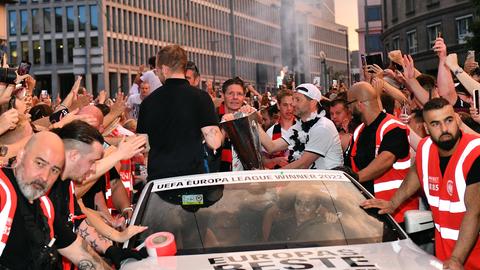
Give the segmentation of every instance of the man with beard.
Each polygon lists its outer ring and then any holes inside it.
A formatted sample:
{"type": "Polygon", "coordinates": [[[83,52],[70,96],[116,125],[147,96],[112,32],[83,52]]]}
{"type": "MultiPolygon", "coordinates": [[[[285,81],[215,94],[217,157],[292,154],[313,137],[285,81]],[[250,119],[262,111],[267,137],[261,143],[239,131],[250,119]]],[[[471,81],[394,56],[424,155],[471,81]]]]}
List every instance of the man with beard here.
{"type": "Polygon", "coordinates": [[[162,48],[158,53],[156,64],[158,76],[164,85],[148,96],[141,104],[137,127],[137,134],[148,134],[150,147],[148,162],[148,180],[201,173],[205,173],[202,139],[212,149],[217,149],[221,144],[222,137],[214,110],[213,102],[207,93],[189,85],[189,83],[185,78],[185,67],[187,63],[187,52],[178,45],[171,45],[162,48]]]}
{"type": "MultiPolygon", "coordinates": [[[[408,137],[409,131],[407,126],[396,119],[393,116],[382,111],[378,102],[378,96],[376,91],[371,84],[365,82],[361,82],[353,85],[348,92],[348,101],[347,103],[352,111],[353,117],[361,120],[361,124],[354,131],[346,162],[349,163],[354,172],[358,174],[359,182],[372,194],[378,198],[389,200],[400,186],[407,173],[410,166],[409,144],[408,137]]],[[[397,222],[403,223],[404,219],[404,212],[408,210],[418,209],[419,202],[417,197],[413,197],[398,208],[398,211],[394,213],[394,217],[397,222]]]]}
{"type": "Polygon", "coordinates": [[[443,269],[473,269],[480,269],[480,241],[479,237],[480,195],[480,137],[464,133],[459,130],[460,121],[459,117],[455,115],[453,106],[444,98],[435,98],[424,104],[423,113],[426,128],[430,136],[423,139],[420,143],[417,150],[416,163],[411,168],[405,180],[389,201],[378,199],[370,199],[360,205],[365,208],[380,208],[379,214],[393,213],[399,205],[422,188],[432,211],[433,219],[435,226],[435,237],[436,255],[439,259],[444,261],[443,269]]]}
{"type": "Polygon", "coordinates": [[[350,125],[352,118],[351,112],[349,111],[346,100],[342,99],[334,99],[330,105],[330,118],[334,123],[339,133],[340,138],[343,152],[347,150],[352,135],[350,131],[350,125]]]}
{"type": "MultiPolygon", "coordinates": [[[[53,269],[55,261],[54,250],[49,244],[52,240],[53,234],[52,222],[54,217],[52,211],[43,211],[52,208],[51,203],[44,195],[60,175],[64,165],[64,148],[61,139],[51,132],[41,132],[34,135],[28,142],[23,150],[17,155],[16,164],[13,169],[1,168],[0,173],[0,230],[2,234],[0,245],[0,269],[53,269]]],[[[62,239],[58,239],[55,244],[61,243],[62,239]]]]}
{"type": "Polygon", "coordinates": [[[343,156],[338,133],[332,121],[318,112],[318,105],[321,99],[321,94],[317,87],[312,84],[306,83],[298,86],[293,95],[293,101],[294,113],[299,119],[280,139],[273,140],[259,127],[260,141],[268,153],[272,153],[289,149],[290,150],[289,160],[289,164],[283,167],[289,169],[329,169],[343,165],[343,156]]]}

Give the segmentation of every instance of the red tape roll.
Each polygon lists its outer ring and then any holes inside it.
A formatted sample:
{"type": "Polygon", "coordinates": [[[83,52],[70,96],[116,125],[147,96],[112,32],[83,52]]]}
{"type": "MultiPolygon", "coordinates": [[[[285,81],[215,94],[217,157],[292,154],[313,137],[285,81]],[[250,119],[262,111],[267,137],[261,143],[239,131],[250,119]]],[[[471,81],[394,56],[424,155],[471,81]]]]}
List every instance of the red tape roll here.
{"type": "Polygon", "coordinates": [[[176,246],[175,238],[173,234],[169,232],[158,232],[149,236],[145,241],[145,245],[148,253],[150,257],[171,256],[175,255],[177,251],[176,246]]]}

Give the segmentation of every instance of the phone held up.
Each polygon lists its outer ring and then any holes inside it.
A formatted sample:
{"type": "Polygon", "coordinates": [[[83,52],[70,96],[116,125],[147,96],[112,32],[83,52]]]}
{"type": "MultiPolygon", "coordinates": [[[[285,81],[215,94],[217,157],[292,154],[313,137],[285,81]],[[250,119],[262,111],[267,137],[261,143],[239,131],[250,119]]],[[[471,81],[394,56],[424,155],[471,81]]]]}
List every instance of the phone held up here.
{"type": "Polygon", "coordinates": [[[473,97],[474,109],[475,107],[478,111],[480,104],[480,89],[475,89],[473,92],[473,97]]]}

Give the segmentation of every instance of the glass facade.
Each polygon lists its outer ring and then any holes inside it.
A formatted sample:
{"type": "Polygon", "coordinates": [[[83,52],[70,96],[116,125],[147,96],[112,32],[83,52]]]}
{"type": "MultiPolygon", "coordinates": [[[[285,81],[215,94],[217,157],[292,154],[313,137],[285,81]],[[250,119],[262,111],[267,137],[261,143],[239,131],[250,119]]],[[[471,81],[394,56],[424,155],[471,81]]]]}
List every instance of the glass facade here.
{"type": "Polygon", "coordinates": [[[45,60],[45,64],[52,64],[52,44],[50,40],[44,40],[44,44],[45,60]]]}
{"type": "Polygon", "coordinates": [[[63,52],[64,50],[63,40],[61,39],[57,39],[56,42],[56,46],[55,44],[56,50],[56,62],[57,64],[61,64],[64,63],[64,58],[63,60],[64,54],[63,52]]]}
{"type": "Polygon", "coordinates": [[[96,5],[91,5],[89,6],[90,10],[90,28],[93,32],[93,30],[98,30],[98,19],[99,15],[98,13],[98,9],[96,5]]]}
{"type": "Polygon", "coordinates": [[[34,42],[33,40],[33,64],[40,64],[41,60],[41,57],[40,53],[41,49],[40,42],[39,40],[35,40],[34,42]]]}
{"type": "Polygon", "coordinates": [[[67,23],[67,31],[70,32],[74,31],[74,23],[75,19],[74,14],[74,8],[71,6],[67,7],[66,6],[67,23]]]}
{"type": "Polygon", "coordinates": [[[42,23],[42,19],[39,15],[39,10],[37,9],[33,9],[31,10],[32,22],[32,33],[34,34],[38,34],[40,30],[40,27],[42,23]]]}
{"type": "Polygon", "coordinates": [[[63,24],[62,22],[63,12],[61,7],[57,7],[56,9],[55,7],[55,31],[58,33],[63,31],[63,24]]]}
{"type": "Polygon", "coordinates": [[[12,65],[16,65],[16,64],[18,60],[17,46],[17,42],[14,41],[9,43],[9,52],[10,56],[9,63],[12,65]]]}
{"type": "Polygon", "coordinates": [[[21,34],[28,34],[28,14],[27,10],[20,10],[20,22],[21,34]]]}
{"type": "Polygon", "coordinates": [[[16,11],[13,10],[8,12],[9,20],[9,34],[12,35],[16,35],[17,33],[17,15],[16,11]]]}
{"type": "Polygon", "coordinates": [[[86,6],[78,6],[78,23],[79,31],[84,31],[86,28],[87,19],[86,14],[86,6]]]}
{"type": "Polygon", "coordinates": [[[51,9],[49,8],[43,8],[43,21],[44,33],[50,33],[51,31],[51,9]]]}

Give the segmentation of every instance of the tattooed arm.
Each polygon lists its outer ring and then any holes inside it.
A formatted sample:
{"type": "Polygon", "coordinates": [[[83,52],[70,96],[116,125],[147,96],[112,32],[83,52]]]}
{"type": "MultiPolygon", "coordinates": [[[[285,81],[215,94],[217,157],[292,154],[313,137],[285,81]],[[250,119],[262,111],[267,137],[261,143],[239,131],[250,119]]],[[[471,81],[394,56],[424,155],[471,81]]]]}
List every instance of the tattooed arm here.
{"type": "Polygon", "coordinates": [[[206,142],[209,147],[210,148],[214,150],[218,149],[221,145],[222,144],[223,136],[218,126],[206,126],[202,128],[201,129],[201,130],[206,142]]]}
{"type": "Polygon", "coordinates": [[[67,258],[81,270],[85,270],[112,269],[92,248],[86,241],[79,236],[77,236],[76,240],[69,246],[65,248],[58,250],[61,255],[67,258]]]}

